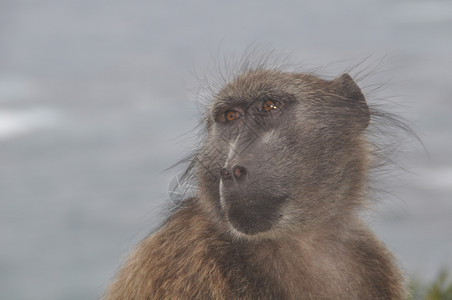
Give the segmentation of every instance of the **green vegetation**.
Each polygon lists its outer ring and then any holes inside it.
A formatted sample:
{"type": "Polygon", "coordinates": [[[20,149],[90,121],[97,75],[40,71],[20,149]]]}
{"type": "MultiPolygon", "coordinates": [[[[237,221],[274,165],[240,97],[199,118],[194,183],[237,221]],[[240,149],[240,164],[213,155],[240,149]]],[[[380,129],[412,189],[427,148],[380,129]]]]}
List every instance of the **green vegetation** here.
{"type": "Polygon", "coordinates": [[[410,283],[409,288],[411,295],[407,300],[452,300],[452,279],[450,279],[447,271],[442,271],[434,281],[428,285],[422,284],[415,280],[410,283]]]}

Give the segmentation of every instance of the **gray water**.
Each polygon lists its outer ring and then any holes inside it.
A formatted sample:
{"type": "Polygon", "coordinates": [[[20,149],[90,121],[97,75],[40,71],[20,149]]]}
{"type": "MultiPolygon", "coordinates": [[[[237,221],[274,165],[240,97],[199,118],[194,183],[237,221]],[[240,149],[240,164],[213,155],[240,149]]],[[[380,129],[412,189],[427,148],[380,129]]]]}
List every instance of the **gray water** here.
{"type": "Polygon", "coordinates": [[[452,2],[444,1],[225,1],[219,4],[208,1],[55,1],[1,0],[0,5],[0,299],[94,299],[99,297],[130,248],[158,225],[163,218],[170,181],[180,170],[163,171],[184,156],[197,140],[194,129],[198,119],[197,90],[199,84],[194,73],[203,77],[214,60],[238,57],[251,45],[292,53],[292,60],[307,70],[315,70],[332,78],[370,55],[362,65],[379,65],[375,73],[360,82],[372,102],[384,97],[388,109],[409,119],[428,150],[428,156],[416,142],[404,144],[408,150],[399,161],[411,171],[388,173],[379,183],[390,193],[380,194],[378,204],[369,218],[371,225],[397,257],[407,275],[430,281],[443,266],[452,268],[452,33],[452,2]],[[390,80],[380,91],[372,92],[372,85],[390,80]]]}

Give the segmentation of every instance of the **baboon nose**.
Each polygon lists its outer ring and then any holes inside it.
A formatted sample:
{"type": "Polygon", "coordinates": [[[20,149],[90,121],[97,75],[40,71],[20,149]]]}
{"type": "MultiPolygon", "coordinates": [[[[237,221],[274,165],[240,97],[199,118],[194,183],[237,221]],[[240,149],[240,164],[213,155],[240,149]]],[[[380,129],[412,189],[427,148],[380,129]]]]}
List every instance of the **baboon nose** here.
{"type": "Polygon", "coordinates": [[[236,165],[232,168],[232,172],[231,173],[228,169],[224,168],[220,170],[220,176],[223,181],[224,182],[228,181],[234,178],[234,179],[238,180],[242,179],[246,176],[247,172],[246,168],[245,167],[236,165]]]}
{"type": "Polygon", "coordinates": [[[239,179],[245,176],[247,172],[245,167],[240,166],[234,166],[233,169],[233,174],[236,179],[239,179]]]}

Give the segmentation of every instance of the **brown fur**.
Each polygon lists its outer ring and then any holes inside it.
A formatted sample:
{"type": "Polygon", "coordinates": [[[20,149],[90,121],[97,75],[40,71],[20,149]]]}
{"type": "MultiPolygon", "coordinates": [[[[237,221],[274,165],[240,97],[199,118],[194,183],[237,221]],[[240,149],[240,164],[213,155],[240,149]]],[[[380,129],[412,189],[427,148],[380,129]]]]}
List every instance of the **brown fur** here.
{"type": "Polygon", "coordinates": [[[124,299],[404,299],[404,292],[401,275],[388,251],[358,218],[357,213],[366,202],[367,178],[372,150],[366,141],[364,133],[369,121],[369,111],[360,90],[347,74],[333,81],[325,81],[309,75],[257,70],[237,77],[218,94],[208,113],[207,122],[207,136],[193,163],[194,174],[199,182],[200,191],[196,198],[185,200],[156,233],[143,240],[128,259],[104,298],[109,300],[124,299]],[[257,127],[244,123],[248,117],[225,125],[219,124],[216,117],[232,107],[239,110],[263,95],[285,101],[284,114],[276,115],[257,127]],[[255,180],[247,183],[246,203],[227,194],[241,183],[235,182],[233,187],[227,187],[225,179],[218,176],[220,169],[236,164],[246,166],[251,176],[272,184],[272,189],[261,185],[254,191],[255,180]],[[268,226],[249,234],[234,226],[228,200],[234,205],[244,205],[245,215],[260,214],[268,226]],[[259,200],[270,196],[281,200],[281,205],[269,211],[265,209],[266,202],[259,200]],[[249,130],[256,134],[246,147],[237,142],[242,135],[249,134],[249,130]],[[257,213],[246,205],[257,203],[257,213]],[[278,158],[277,162],[267,159],[266,155],[278,158]],[[230,152],[232,140],[237,148],[230,152]],[[281,191],[289,197],[278,198],[281,191]],[[257,153],[253,160],[245,159],[257,153]]]}

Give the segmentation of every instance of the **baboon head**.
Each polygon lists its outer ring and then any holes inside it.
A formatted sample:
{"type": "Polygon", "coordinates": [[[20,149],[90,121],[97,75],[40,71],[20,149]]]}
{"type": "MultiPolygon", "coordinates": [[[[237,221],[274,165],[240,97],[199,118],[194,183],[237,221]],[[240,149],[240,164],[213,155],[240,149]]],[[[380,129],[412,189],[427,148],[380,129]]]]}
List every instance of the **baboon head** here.
{"type": "Polygon", "coordinates": [[[219,92],[208,109],[207,121],[207,136],[197,156],[197,175],[203,200],[225,228],[235,236],[249,238],[312,228],[317,225],[348,217],[362,201],[367,173],[368,148],[363,135],[371,117],[363,95],[349,75],[344,74],[332,81],[323,80],[309,74],[289,73],[272,70],[257,70],[244,73],[236,77],[219,92]]]}

